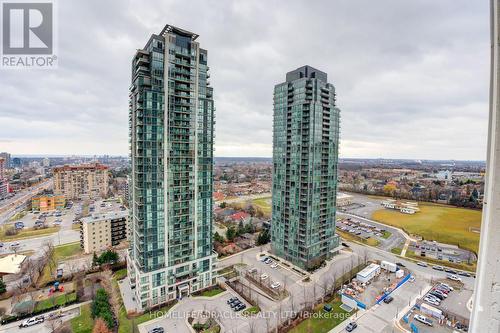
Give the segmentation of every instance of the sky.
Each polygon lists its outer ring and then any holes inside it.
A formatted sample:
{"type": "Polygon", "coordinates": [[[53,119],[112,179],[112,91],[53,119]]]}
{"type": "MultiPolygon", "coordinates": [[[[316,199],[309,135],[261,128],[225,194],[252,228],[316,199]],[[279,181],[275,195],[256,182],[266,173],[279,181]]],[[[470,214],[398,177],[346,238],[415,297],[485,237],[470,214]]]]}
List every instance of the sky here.
{"type": "Polygon", "coordinates": [[[328,73],[328,81],[335,85],[338,105],[341,110],[341,133],[340,156],[347,158],[390,158],[484,160],[486,155],[489,78],[489,2],[464,0],[426,0],[412,1],[390,0],[286,0],[246,0],[242,1],[214,0],[189,1],[59,0],[57,4],[58,45],[58,68],[51,70],[0,70],[0,150],[15,154],[86,154],[128,155],[128,89],[130,85],[131,60],[136,50],[143,47],[151,34],[160,32],[167,23],[198,33],[201,47],[207,49],[216,109],[215,156],[238,156],[271,157],[272,151],[273,86],[285,80],[285,73],[307,64],[328,73]]]}

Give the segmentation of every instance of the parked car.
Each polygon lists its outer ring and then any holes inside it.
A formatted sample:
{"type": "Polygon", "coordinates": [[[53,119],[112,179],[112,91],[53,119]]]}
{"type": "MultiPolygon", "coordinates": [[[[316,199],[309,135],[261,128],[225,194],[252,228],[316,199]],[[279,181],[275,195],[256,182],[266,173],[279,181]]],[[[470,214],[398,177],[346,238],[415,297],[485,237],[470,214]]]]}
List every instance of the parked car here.
{"type": "Polygon", "coordinates": [[[240,311],[246,308],[246,305],[242,303],[238,305],[233,309],[236,311],[240,311]]]}
{"type": "Polygon", "coordinates": [[[42,316],[38,316],[36,317],[30,318],[22,322],[19,326],[21,328],[28,327],[44,322],[44,317],[42,316]]]}
{"type": "Polygon", "coordinates": [[[432,268],[435,270],[442,271],[445,269],[441,266],[433,266],[432,268]]]}
{"type": "Polygon", "coordinates": [[[454,274],[449,274],[448,273],[447,278],[454,281],[461,281],[461,278],[454,274]]]}
{"type": "Polygon", "coordinates": [[[350,332],[357,328],[357,324],[355,322],[351,322],[345,327],[347,328],[345,328],[347,332],[350,332]]]}
{"type": "Polygon", "coordinates": [[[276,263],[275,263],[270,266],[270,267],[274,269],[278,268],[278,264],[276,263]]]}
{"type": "Polygon", "coordinates": [[[164,333],[164,328],[160,327],[156,327],[156,328],[151,329],[153,330],[148,331],[148,333],[164,333]]]}
{"type": "Polygon", "coordinates": [[[451,291],[455,290],[454,289],[454,288],[446,283],[442,282],[441,281],[440,286],[443,286],[447,288],[451,291]]]}
{"type": "Polygon", "coordinates": [[[428,318],[426,316],[420,315],[419,316],[418,314],[414,316],[414,319],[429,326],[433,326],[433,322],[428,318]]]}
{"type": "Polygon", "coordinates": [[[444,271],[447,273],[453,274],[457,274],[458,273],[454,270],[449,268],[446,268],[444,271]]]}
{"type": "Polygon", "coordinates": [[[446,298],[442,295],[434,291],[431,291],[429,294],[434,296],[440,300],[441,300],[441,301],[445,299],[446,298]]]}
{"type": "Polygon", "coordinates": [[[234,309],[235,308],[241,304],[243,303],[239,300],[237,300],[230,304],[230,307],[234,309]]]}
{"type": "Polygon", "coordinates": [[[416,264],[422,267],[428,267],[428,264],[424,262],[419,262],[416,264]]]}
{"type": "Polygon", "coordinates": [[[394,299],[392,296],[388,296],[382,301],[387,304],[391,303],[394,299]]]}
{"type": "Polygon", "coordinates": [[[450,290],[442,286],[437,286],[433,288],[435,289],[433,290],[438,290],[446,294],[447,296],[448,294],[450,291],[450,290]]]}
{"type": "Polygon", "coordinates": [[[268,275],[265,273],[264,273],[260,276],[261,280],[264,280],[268,278],[268,275]]]}
{"type": "Polygon", "coordinates": [[[239,299],[237,297],[233,297],[231,298],[227,301],[227,304],[231,304],[237,300],[239,299]]]}
{"type": "Polygon", "coordinates": [[[280,282],[275,282],[271,284],[271,288],[274,289],[278,288],[282,285],[281,284],[280,282]]]}
{"type": "Polygon", "coordinates": [[[396,262],[396,265],[400,267],[406,267],[403,263],[399,262],[396,262]]]}
{"type": "Polygon", "coordinates": [[[254,267],[247,270],[247,272],[251,274],[255,273],[256,271],[257,273],[257,269],[254,267]]]}
{"type": "Polygon", "coordinates": [[[425,300],[423,301],[425,301],[430,304],[433,305],[438,306],[440,305],[440,301],[434,298],[427,297],[423,299],[425,300]]]}
{"type": "Polygon", "coordinates": [[[473,276],[469,273],[464,271],[459,271],[457,274],[461,276],[469,277],[473,276]]]}

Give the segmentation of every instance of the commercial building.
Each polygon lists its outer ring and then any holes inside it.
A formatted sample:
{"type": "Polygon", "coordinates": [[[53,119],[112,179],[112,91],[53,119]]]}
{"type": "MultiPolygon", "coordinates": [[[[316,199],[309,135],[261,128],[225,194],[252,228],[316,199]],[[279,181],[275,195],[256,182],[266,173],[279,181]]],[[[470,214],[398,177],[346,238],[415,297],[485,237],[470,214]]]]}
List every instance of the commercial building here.
{"type": "Polygon", "coordinates": [[[62,195],[40,195],[42,196],[32,197],[32,210],[35,211],[45,212],[46,211],[60,210],[64,209],[66,202],[66,198],[62,195]]]}
{"type": "Polygon", "coordinates": [[[140,308],[146,308],[188,295],[192,292],[212,286],[216,281],[214,270],[217,255],[212,250],[213,165],[214,111],[213,92],[208,80],[207,51],[200,48],[196,34],[167,24],[158,35],[152,34],[144,48],[137,51],[132,61],[132,84],[130,90],[130,111],[129,115],[131,152],[130,204],[132,233],[128,264],[128,274],[140,308]]]}
{"type": "Polygon", "coordinates": [[[64,195],[69,200],[97,199],[101,197],[106,197],[108,193],[108,182],[109,180],[108,167],[98,163],[89,163],[91,164],[71,165],[67,165],[60,167],[56,167],[53,169],[54,177],[54,190],[55,194],[64,195]]]}
{"type": "Polygon", "coordinates": [[[110,212],[112,213],[96,214],[81,219],[80,236],[81,247],[83,248],[85,253],[100,252],[118,244],[122,241],[127,239],[129,234],[128,225],[128,212],[110,212]]]}
{"type": "Polygon", "coordinates": [[[273,172],[271,242],[273,252],[303,268],[309,269],[317,267],[326,259],[334,254],[338,246],[339,238],[335,233],[335,228],[340,111],[336,106],[335,87],[327,81],[327,74],[309,66],[304,66],[286,74],[286,81],[275,86],[274,91],[273,172]]]}

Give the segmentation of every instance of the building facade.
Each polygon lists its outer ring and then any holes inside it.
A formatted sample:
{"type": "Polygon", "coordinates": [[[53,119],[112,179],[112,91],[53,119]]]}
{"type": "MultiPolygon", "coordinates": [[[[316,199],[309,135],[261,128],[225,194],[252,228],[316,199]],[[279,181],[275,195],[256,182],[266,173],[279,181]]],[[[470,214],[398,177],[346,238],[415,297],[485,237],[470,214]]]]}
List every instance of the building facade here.
{"type": "Polygon", "coordinates": [[[273,146],[273,173],[271,243],[273,252],[302,268],[309,269],[317,267],[326,259],[332,256],[338,247],[339,239],[335,231],[338,153],[339,141],[339,123],[340,111],[336,106],[335,86],[327,82],[327,74],[309,66],[304,66],[286,74],[286,81],[275,86],[274,93],[273,146]]]}
{"type": "Polygon", "coordinates": [[[5,170],[7,167],[7,163],[5,158],[4,157],[0,157],[0,199],[6,197],[9,191],[9,187],[8,182],[5,175],[5,170]]]}
{"type": "Polygon", "coordinates": [[[112,213],[96,214],[81,219],[80,232],[80,238],[81,246],[86,254],[103,251],[117,245],[122,241],[127,240],[129,235],[128,224],[128,212],[110,212],[112,213]]]}
{"type": "Polygon", "coordinates": [[[3,158],[4,160],[4,166],[6,169],[11,167],[11,157],[10,153],[5,152],[1,152],[0,154],[0,158],[3,158]]]}
{"type": "Polygon", "coordinates": [[[64,209],[66,201],[64,195],[41,195],[43,196],[32,197],[32,210],[35,211],[44,212],[49,211],[60,210],[64,209]]]}
{"type": "Polygon", "coordinates": [[[168,25],[157,35],[152,35],[144,48],[137,51],[132,61],[132,84],[130,90],[130,112],[131,174],[129,186],[132,233],[128,264],[128,274],[140,308],[146,308],[188,295],[192,292],[212,286],[216,281],[214,272],[216,256],[212,249],[213,165],[214,113],[213,91],[209,84],[207,53],[196,40],[199,35],[168,25]]]}
{"type": "Polygon", "coordinates": [[[56,167],[53,169],[54,179],[54,193],[60,195],[64,195],[69,200],[79,200],[105,198],[108,193],[109,171],[107,166],[97,163],[89,163],[91,164],[71,165],[67,165],[60,167],[56,167]]]}

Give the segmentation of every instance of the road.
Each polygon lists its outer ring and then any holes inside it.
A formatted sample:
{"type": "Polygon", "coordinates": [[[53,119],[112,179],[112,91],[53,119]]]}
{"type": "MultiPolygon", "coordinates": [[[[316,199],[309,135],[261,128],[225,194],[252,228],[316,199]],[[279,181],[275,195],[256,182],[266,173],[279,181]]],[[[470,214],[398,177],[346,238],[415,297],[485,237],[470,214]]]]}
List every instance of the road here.
{"type": "Polygon", "coordinates": [[[23,208],[31,198],[43,190],[47,189],[53,186],[53,181],[51,179],[26,189],[24,189],[15,194],[14,197],[0,201],[0,224],[6,223],[9,219],[23,208]]]}

